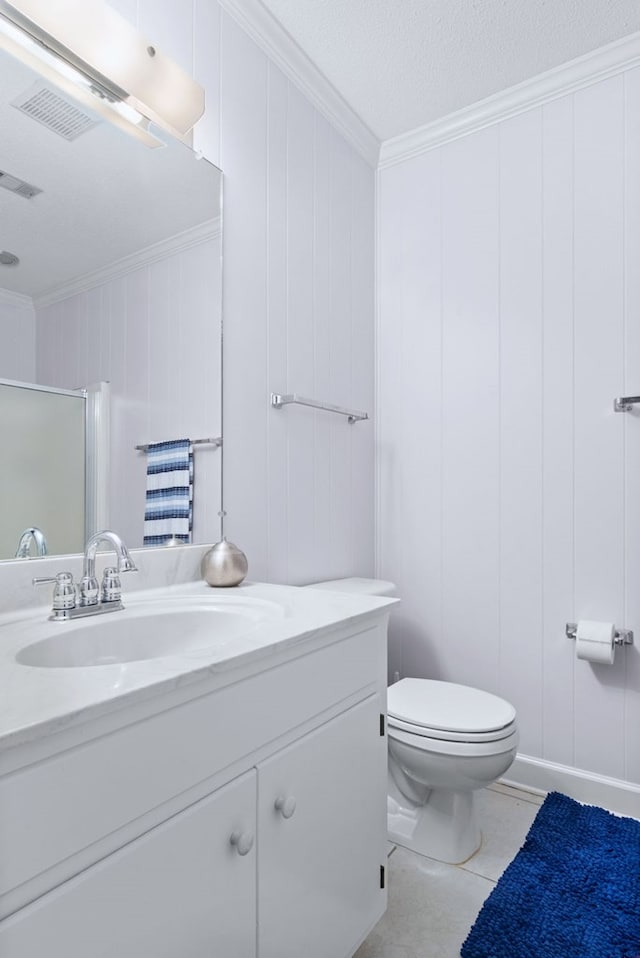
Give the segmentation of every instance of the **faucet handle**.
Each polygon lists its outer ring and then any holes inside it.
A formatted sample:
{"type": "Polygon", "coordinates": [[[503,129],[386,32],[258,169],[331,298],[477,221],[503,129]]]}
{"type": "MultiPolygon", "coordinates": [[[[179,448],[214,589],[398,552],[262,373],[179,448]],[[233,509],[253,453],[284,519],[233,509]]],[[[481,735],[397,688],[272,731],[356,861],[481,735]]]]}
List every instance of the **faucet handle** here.
{"type": "Polygon", "coordinates": [[[33,586],[37,585],[51,583],[55,583],[52,607],[54,611],[66,610],[75,608],[77,599],[77,590],[71,573],[67,572],[61,572],[52,577],[33,577],[32,582],[33,586]]]}
{"type": "Polygon", "coordinates": [[[99,598],[99,586],[97,578],[93,575],[84,575],[80,584],[80,605],[84,607],[98,604],[99,598]]]}
{"type": "Polygon", "coordinates": [[[108,602],[119,601],[121,598],[121,583],[118,571],[115,567],[106,567],[103,573],[103,577],[101,587],[101,598],[102,602],[108,602]]]}

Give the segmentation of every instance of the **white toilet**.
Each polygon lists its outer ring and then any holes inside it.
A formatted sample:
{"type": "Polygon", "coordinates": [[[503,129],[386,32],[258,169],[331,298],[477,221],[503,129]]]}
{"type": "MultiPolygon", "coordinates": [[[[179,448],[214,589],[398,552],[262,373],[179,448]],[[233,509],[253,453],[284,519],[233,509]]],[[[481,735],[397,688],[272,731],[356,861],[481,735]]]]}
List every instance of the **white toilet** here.
{"type": "MultiPolygon", "coordinates": [[[[481,844],[481,832],[475,811],[474,792],[492,783],[505,773],[515,759],[519,737],[516,725],[516,711],[510,703],[494,695],[471,687],[427,679],[406,678],[388,687],[387,718],[389,749],[388,832],[390,840],[424,855],[448,863],[461,863],[473,855],[481,844]]],[[[387,596],[397,594],[392,583],[379,580],[351,578],[317,583],[313,588],[387,596]]]]}

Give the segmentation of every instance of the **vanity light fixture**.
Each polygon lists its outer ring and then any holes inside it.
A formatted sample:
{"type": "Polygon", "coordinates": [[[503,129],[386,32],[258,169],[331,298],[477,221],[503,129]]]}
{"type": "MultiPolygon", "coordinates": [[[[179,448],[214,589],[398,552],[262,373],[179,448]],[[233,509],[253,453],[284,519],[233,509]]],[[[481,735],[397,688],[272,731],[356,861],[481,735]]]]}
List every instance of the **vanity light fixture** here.
{"type": "Polygon", "coordinates": [[[150,132],[148,124],[153,123],[183,140],[204,111],[204,90],[186,72],[145,40],[131,24],[102,0],[0,0],[0,46],[87,107],[133,135],[150,147],[162,146],[162,141],[150,132]]]}
{"type": "Polygon", "coordinates": [[[10,251],[0,250],[0,265],[5,266],[14,266],[18,265],[20,261],[18,257],[10,251]]]}

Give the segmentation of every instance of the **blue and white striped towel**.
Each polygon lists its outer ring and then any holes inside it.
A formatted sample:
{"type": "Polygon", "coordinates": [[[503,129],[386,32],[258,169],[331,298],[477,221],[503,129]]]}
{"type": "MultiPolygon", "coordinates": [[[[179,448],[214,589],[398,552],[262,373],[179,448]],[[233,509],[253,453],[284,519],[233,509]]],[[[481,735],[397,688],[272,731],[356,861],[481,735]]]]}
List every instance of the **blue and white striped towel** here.
{"type": "Polygon", "coordinates": [[[191,540],[193,505],[193,449],[190,439],[183,439],[150,444],[147,453],[147,478],[144,535],[144,546],[162,545],[172,539],[188,544],[191,540]]]}

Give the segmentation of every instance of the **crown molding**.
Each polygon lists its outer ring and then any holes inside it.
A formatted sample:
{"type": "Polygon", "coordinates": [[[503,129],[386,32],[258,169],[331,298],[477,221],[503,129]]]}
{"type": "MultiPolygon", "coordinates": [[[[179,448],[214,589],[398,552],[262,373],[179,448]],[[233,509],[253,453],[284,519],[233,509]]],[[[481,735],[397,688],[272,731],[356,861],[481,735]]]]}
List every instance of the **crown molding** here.
{"type": "Polygon", "coordinates": [[[533,108],[591,85],[640,64],[640,32],[637,32],[471,105],[407,133],[385,141],[381,144],[379,169],[389,167],[469,134],[498,123],[533,108]]]}
{"type": "Polygon", "coordinates": [[[83,275],[69,283],[52,289],[41,295],[34,298],[33,303],[36,308],[42,308],[65,300],[73,296],[87,291],[128,273],[189,249],[221,235],[221,218],[217,217],[167,239],[114,262],[105,267],[83,275]]]}
{"type": "Polygon", "coordinates": [[[259,0],[219,0],[220,5],[243,29],[252,39],[356,150],[373,169],[377,168],[380,146],[380,141],[360,118],[287,32],[259,0]]]}
{"type": "Polygon", "coordinates": [[[0,288],[0,305],[22,308],[33,309],[33,301],[30,296],[11,291],[6,289],[0,288]]]}

